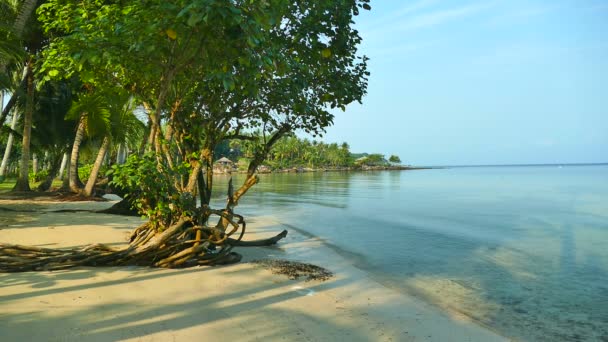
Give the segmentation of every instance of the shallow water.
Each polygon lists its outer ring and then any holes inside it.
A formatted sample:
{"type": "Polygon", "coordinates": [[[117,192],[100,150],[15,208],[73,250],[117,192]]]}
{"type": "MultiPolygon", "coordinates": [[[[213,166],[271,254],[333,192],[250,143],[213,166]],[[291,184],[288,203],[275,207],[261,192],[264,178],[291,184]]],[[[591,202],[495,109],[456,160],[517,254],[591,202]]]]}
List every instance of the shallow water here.
{"type": "MultiPolygon", "coordinates": [[[[240,202],[239,212],[272,215],[280,221],[323,238],[330,244],[356,258],[357,266],[370,271],[384,284],[421,298],[445,309],[461,312],[509,337],[526,341],[608,341],[608,165],[593,166],[493,167],[350,173],[316,173],[263,175],[259,184],[240,202]]],[[[219,179],[215,186],[218,191],[225,189],[226,179],[219,179]]],[[[223,196],[218,192],[214,199],[220,204],[223,196]]],[[[237,184],[243,176],[235,176],[237,184]]]]}

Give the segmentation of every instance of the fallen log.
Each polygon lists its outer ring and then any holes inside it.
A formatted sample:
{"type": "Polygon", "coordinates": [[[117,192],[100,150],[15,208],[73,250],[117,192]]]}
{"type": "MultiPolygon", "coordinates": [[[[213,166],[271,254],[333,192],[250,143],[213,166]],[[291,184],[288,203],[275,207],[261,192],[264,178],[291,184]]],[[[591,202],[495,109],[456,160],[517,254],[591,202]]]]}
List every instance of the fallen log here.
{"type": "Polygon", "coordinates": [[[255,240],[249,241],[238,240],[230,238],[227,239],[227,243],[233,246],[246,247],[257,247],[270,246],[275,244],[279,241],[287,236],[288,232],[287,230],[283,230],[282,232],[273,237],[266,239],[255,240]]]}

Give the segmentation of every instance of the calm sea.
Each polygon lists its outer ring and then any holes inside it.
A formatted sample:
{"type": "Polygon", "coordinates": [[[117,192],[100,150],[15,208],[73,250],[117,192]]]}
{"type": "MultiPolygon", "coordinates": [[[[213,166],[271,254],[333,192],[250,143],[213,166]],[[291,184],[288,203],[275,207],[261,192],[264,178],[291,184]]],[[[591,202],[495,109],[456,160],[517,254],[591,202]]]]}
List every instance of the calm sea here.
{"type": "MultiPolygon", "coordinates": [[[[239,212],[272,215],[279,221],[325,239],[336,248],[356,257],[357,266],[371,272],[376,279],[388,286],[419,297],[444,309],[463,313],[509,337],[526,341],[608,341],[608,165],[574,166],[555,166],[454,168],[408,171],[285,174],[263,175],[259,184],[241,201],[239,212]]],[[[223,193],[226,180],[216,183],[223,193]]]]}

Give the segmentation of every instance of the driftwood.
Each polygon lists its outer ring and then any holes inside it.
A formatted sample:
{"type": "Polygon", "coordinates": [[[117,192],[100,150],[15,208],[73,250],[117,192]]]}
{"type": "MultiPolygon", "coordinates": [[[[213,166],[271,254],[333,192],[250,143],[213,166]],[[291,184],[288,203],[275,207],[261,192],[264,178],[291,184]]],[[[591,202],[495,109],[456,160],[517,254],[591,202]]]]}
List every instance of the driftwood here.
{"type": "Polygon", "coordinates": [[[96,212],[100,213],[129,216],[140,216],[138,212],[137,211],[133,209],[131,204],[128,200],[123,198],[123,199],[118,202],[109,208],[102,210],[96,212]]]}
{"type": "Polygon", "coordinates": [[[258,240],[246,241],[228,238],[227,242],[234,246],[247,247],[251,247],[268,246],[276,244],[280,240],[287,236],[288,232],[287,230],[283,230],[282,232],[271,238],[258,240]]]}
{"type": "MultiPolygon", "coordinates": [[[[142,266],[174,268],[202,265],[211,265],[235,263],[241,260],[241,256],[231,250],[236,246],[266,246],[275,244],[287,235],[286,230],[269,239],[250,241],[242,241],[246,228],[245,218],[232,212],[239,198],[252,186],[257,182],[257,176],[251,175],[241,189],[235,193],[231,179],[229,183],[227,207],[222,210],[215,210],[204,204],[199,207],[192,206],[188,216],[177,218],[167,227],[158,227],[148,222],[135,229],[130,237],[130,242],[127,247],[116,249],[100,244],[93,244],[81,249],[52,249],[0,243],[0,272],[52,271],[82,266],[142,266]],[[218,224],[212,227],[205,223],[217,221],[209,219],[216,216],[218,224]]],[[[131,213],[131,208],[127,201],[122,201],[118,207],[125,213],[131,213]]]]}
{"type": "Polygon", "coordinates": [[[182,218],[161,232],[155,229],[148,223],[143,224],[132,232],[130,244],[126,248],[116,249],[100,244],[95,244],[79,249],[53,249],[7,244],[0,244],[0,272],[52,271],[82,266],[144,266],[170,268],[186,267],[200,265],[212,265],[233,263],[241,260],[241,255],[232,252],[233,246],[259,246],[273,244],[287,235],[286,230],[271,239],[245,242],[241,241],[246,228],[245,222],[242,216],[223,210],[215,210],[204,207],[199,209],[199,215],[220,216],[223,221],[228,223],[227,229],[194,225],[191,218],[182,218]]]}

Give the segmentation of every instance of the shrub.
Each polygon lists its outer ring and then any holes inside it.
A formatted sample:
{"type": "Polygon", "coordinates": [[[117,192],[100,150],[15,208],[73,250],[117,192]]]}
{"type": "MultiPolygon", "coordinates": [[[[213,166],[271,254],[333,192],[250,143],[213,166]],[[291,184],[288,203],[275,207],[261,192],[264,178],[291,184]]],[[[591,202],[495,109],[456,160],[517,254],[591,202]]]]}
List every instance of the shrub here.
{"type": "Polygon", "coordinates": [[[41,170],[35,174],[33,172],[29,172],[29,180],[32,182],[39,182],[47,178],[49,173],[49,171],[47,170],[41,170]]]}
{"type": "Polygon", "coordinates": [[[160,169],[153,154],[149,153],[141,157],[132,154],[127,160],[125,164],[112,166],[106,175],[113,175],[111,185],[119,187],[126,192],[125,198],[131,203],[132,207],[137,210],[140,215],[147,217],[156,228],[168,227],[184,215],[189,214],[197,206],[193,194],[182,193],[178,190],[173,182],[183,177],[187,179],[190,168],[188,164],[184,163],[171,169],[167,168],[160,169]]]}

